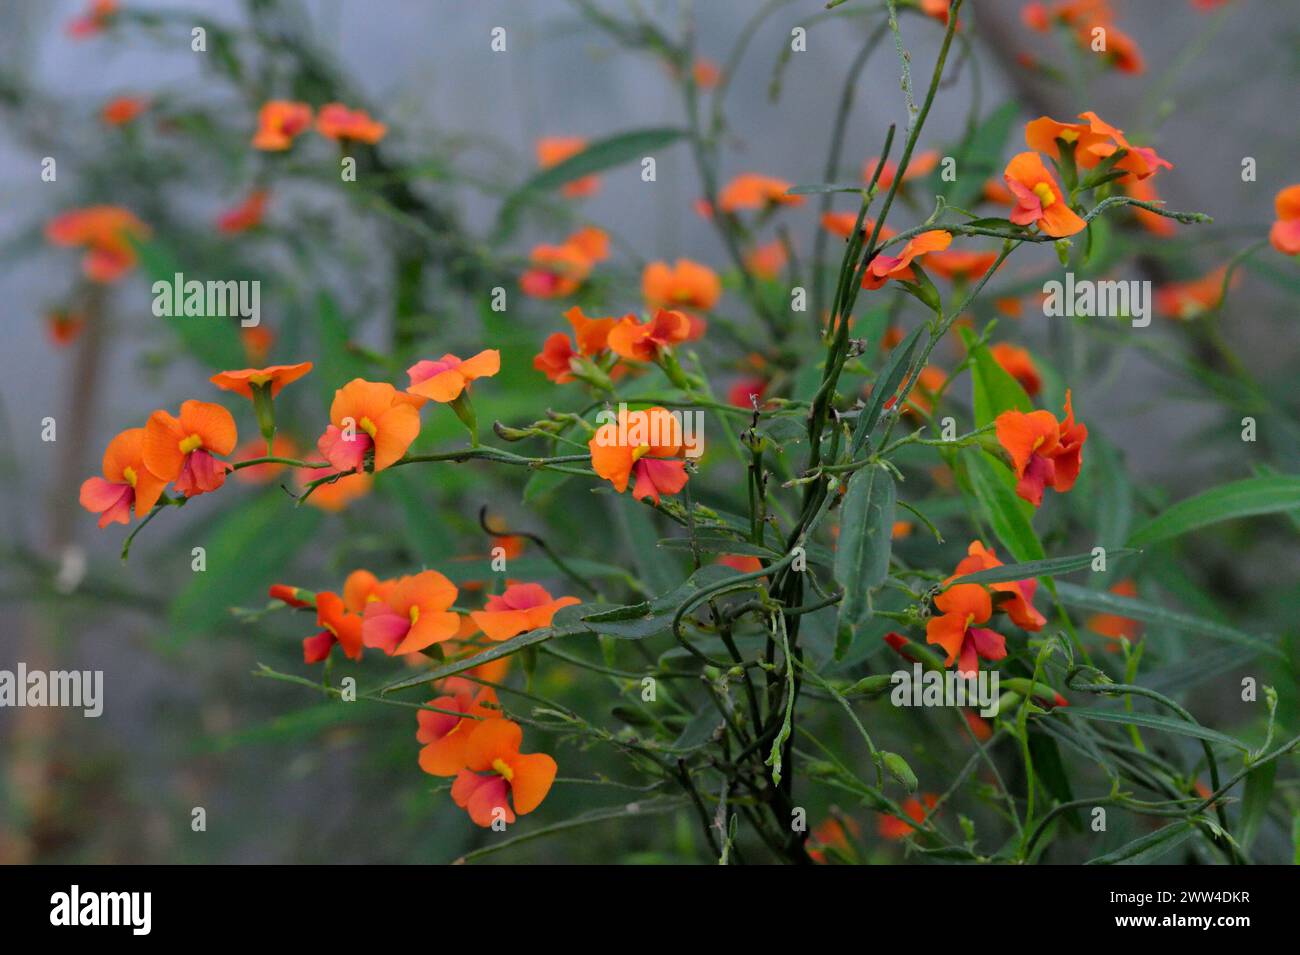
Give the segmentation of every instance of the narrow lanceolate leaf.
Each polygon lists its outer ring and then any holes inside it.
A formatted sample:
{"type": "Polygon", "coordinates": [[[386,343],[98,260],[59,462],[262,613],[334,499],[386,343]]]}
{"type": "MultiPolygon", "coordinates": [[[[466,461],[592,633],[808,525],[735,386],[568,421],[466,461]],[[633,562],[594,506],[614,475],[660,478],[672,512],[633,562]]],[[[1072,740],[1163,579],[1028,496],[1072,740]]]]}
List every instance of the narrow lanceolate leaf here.
{"type": "Polygon", "coordinates": [[[1196,830],[1195,824],[1187,821],[1181,821],[1169,825],[1139,838],[1109,853],[1088,860],[1085,865],[1148,864],[1173,850],[1195,834],[1196,830]]]}
{"type": "Polygon", "coordinates": [[[1206,636],[1253,649],[1257,652],[1284,658],[1284,654],[1274,643],[1218,622],[1190,614],[1168,609],[1136,598],[1125,597],[1108,592],[1092,590],[1072,584],[1061,582],[1056,585],[1058,599],[1066,605],[1094,612],[1118,615],[1149,624],[1206,636]]]}
{"type": "Polygon", "coordinates": [[[1024,502],[1016,495],[1010,471],[980,449],[975,448],[966,458],[971,485],[1002,545],[1019,561],[1024,562],[1045,560],[1045,556],[1040,542],[1024,509],[1024,502]]]}
{"type": "Polygon", "coordinates": [[[1245,752],[1250,748],[1243,742],[1216,730],[1175,718],[1151,714],[1122,712],[1122,711],[1071,707],[1065,711],[1069,716],[1127,725],[1135,725],[1159,731],[1169,732],[1231,747],[1245,752]]]}
{"type": "Polygon", "coordinates": [[[865,444],[880,417],[886,401],[895,396],[903,382],[920,335],[926,326],[919,326],[892,350],[873,387],[869,401],[858,417],[854,432],[852,448],[855,456],[865,444]]]}
{"type": "Polygon", "coordinates": [[[867,617],[869,592],[879,587],[887,576],[891,547],[891,534],[896,502],[896,491],[893,477],[882,467],[866,467],[854,474],[849,483],[842,509],[841,534],[835,560],[834,575],[845,593],[840,608],[840,622],[855,625],[867,617]]]}
{"type": "Polygon", "coordinates": [[[709,564],[697,571],[689,578],[667,593],[653,600],[586,614],[582,618],[583,625],[595,633],[620,639],[640,640],[663,633],[671,628],[673,618],[679,609],[703,589],[739,575],[734,569],[723,565],[709,564]]]}
{"type": "Polygon", "coordinates": [[[1291,511],[1300,507],[1300,477],[1278,475],[1249,478],[1216,487],[1177,503],[1140,528],[1131,536],[1129,543],[1134,546],[1144,546],[1171,539],[1196,529],[1230,519],[1291,511]]]}
{"type": "Polygon", "coordinates": [[[861,184],[850,184],[818,183],[816,184],[801,184],[790,187],[786,192],[791,195],[809,195],[835,193],[856,193],[861,194],[865,192],[865,187],[861,184]]]}
{"type": "Polygon", "coordinates": [[[1032,401],[1017,380],[998,364],[987,346],[979,343],[975,335],[962,327],[959,331],[967,348],[972,370],[973,404],[976,425],[980,427],[993,423],[997,416],[1005,411],[1016,410],[1027,413],[1033,410],[1032,401]]]}
{"type": "Polygon", "coordinates": [[[1238,840],[1246,849],[1250,848],[1258,834],[1261,823],[1266,815],[1273,792],[1277,761],[1275,760],[1257,767],[1246,776],[1242,806],[1240,828],[1238,834],[1238,840]]]}
{"type": "MultiPolygon", "coordinates": [[[[955,578],[952,583],[972,583],[987,584],[1030,579],[1037,577],[1052,576],[1088,568],[1095,558],[1090,553],[1005,565],[955,578]]],[[[1134,549],[1122,549],[1107,552],[1108,561],[1139,552],[1134,549]]]]}
{"type": "Polygon", "coordinates": [[[568,183],[627,162],[638,160],[672,144],[686,135],[686,131],[678,128],[651,128],[620,133],[591,142],[586,149],[563,161],[536,174],[506,199],[498,216],[496,227],[497,237],[504,238],[513,230],[519,209],[529,198],[550,192],[568,183]]]}

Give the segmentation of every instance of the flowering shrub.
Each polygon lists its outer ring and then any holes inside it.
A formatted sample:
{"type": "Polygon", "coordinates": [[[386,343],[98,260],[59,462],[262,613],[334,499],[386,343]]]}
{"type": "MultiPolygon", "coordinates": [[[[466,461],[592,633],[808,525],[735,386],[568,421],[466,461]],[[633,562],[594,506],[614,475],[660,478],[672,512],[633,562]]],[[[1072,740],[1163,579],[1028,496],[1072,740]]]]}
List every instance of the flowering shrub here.
{"type": "MultiPolygon", "coordinates": [[[[1278,776],[1294,768],[1294,658],[1229,588],[1212,596],[1205,552],[1267,538],[1295,547],[1294,399],[1259,381],[1218,334],[1242,265],[1257,255],[1281,273],[1300,250],[1300,186],[1275,181],[1277,218],[1208,278],[1165,282],[1154,304],[1176,322],[1147,330],[1137,297],[1108,312],[1098,282],[1139,271],[1163,242],[1210,227],[1209,215],[1168,209],[1154,188],[1181,159],[1157,154],[1155,130],[1131,136],[1087,108],[1072,119],[1018,117],[1015,105],[971,115],[965,131],[935,128],[931,108],[981,55],[970,3],[832,3],[825,16],[862,18],[870,31],[828,135],[825,171],[764,169],[762,150],[733,154],[725,103],[749,30],[722,67],[697,56],[694,35],[581,1],[575,5],[609,41],[662,62],[685,107],[680,127],[543,137],[482,236],[468,229],[436,180],[459,176],[454,147],[426,147],[389,103],[363,108],[305,46],[285,45],[291,72],[254,80],[244,67],[258,40],[206,23],[212,74],[244,98],[218,132],[246,175],[200,240],[161,208],[128,208],[107,195],[50,216],[48,242],[81,250],[81,275],[58,328],[104,322],[110,289],[144,277],[185,312],[158,319],[185,351],[179,406],[138,387],[79,503],[129,557],[199,544],[207,563],[168,612],[177,633],[232,633],[265,660],[254,675],[322,697],[331,721],[374,712],[430,818],[450,815],[471,858],[544,836],[571,847],[579,826],[646,822],[652,843],[677,858],[828,863],[892,859],[1021,862],[1175,858],[1236,863],[1279,852],[1295,797],[1278,776]],[[1233,452],[1215,484],[1177,493],[1138,482],[1101,412],[1103,349],[1152,349],[1226,410],[1214,427],[1236,439],[1237,418],[1268,417],[1270,436],[1233,452]],[[595,196],[656,184],[655,157],[688,150],[699,178],[693,220],[719,237],[717,257],[639,260],[616,239],[628,223],[588,221],[581,205],[595,196]],[[903,121],[867,125],[877,153],[863,166],[842,148],[861,67],[881,43],[898,46],[903,121]],[[321,241],[298,206],[328,191],[349,204],[333,214],[385,225],[363,267],[321,241]],[[212,289],[173,288],[211,251],[210,276],[258,276],[263,316],[212,309],[212,289]],[[1061,276],[1096,300],[1065,293],[1082,321],[1051,317],[1054,348],[1030,346],[1032,292],[1061,276]],[[348,290],[364,272],[392,279],[384,343],[345,315],[384,307],[348,290]],[[1194,717],[1201,679],[1228,681],[1239,709],[1194,717]],[[939,45],[932,61],[904,47],[920,34],[939,45]],[[1023,266],[1034,246],[1052,247],[1057,263],[1023,266]]],[[[1140,75],[1144,57],[1102,1],[1024,4],[1023,24],[1058,36],[1100,70],[1140,75]]],[[[186,17],[97,2],[68,27],[73,36],[178,36],[186,17]]],[[[115,126],[158,124],[156,149],[183,155],[209,126],[140,97],[113,101],[102,118],[115,126]]]]}

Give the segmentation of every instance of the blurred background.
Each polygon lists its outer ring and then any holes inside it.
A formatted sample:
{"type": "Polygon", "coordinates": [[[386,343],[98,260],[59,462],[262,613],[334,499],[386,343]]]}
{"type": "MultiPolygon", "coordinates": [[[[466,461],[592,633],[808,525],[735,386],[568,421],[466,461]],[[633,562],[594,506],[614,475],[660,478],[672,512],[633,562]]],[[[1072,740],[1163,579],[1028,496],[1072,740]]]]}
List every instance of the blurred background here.
{"type": "MultiPolygon", "coordinates": [[[[306,690],[249,676],[258,662],[301,673],[299,639],[313,628],[308,617],[239,622],[226,607],[260,607],[271,581],[325,590],[356,565],[391,571],[422,561],[485,557],[491,541],[476,525],[483,504],[513,527],[554,531],[585,557],[617,564],[652,533],[603,511],[584,527],[563,520],[591,497],[569,487],[521,507],[518,477],[467,468],[393,476],[391,487],[336,514],[292,508],[275,483],[226,491],[146,528],[126,565],[118,560],[124,529],[98,530],[75,496],[112,434],[190,396],[219,401],[204,371],[150,313],[149,283],[140,271],[114,286],[94,327],[61,344],[47,316],[68,306],[79,276],[76,253],[47,244],[41,230],[55,213],[94,203],[124,204],[150,223],[192,274],[261,277],[263,321],[276,334],[272,360],[318,359],[316,373],[289,399],[307,446],[351,352],[331,364],[317,349],[333,336],[382,351],[390,341],[404,288],[376,251],[420,244],[399,218],[341,200],[327,150],[291,182],[276,184],[265,235],[238,245],[216,235],[211,223],[246,196],[262,158],[247,149],[260,99],[289,95],[293,70],[390,125],[385,149],[425,171],[409,185],[445,213],[453,243],[420,251],[432,264],[416,316],[423,338],[462,355],[499,342],[517,371],[485,387],[480,420],[536,418],[551,400],[529,360],[558,321],[544,306],[493,321],[474,305],[502,275],[518,271],[531,241],[559,241],[574,212],[530,216],[508,248],[480,251],[505,194],[534,172],[537,139],[682,124],[681,96],[660,59],[617,47],[578,4],[554,0],[243,3],[232,0],[141,4],[166,15],[77,40],[66,32],[81,3],[12,0],[0,6],[0,268],[6,328],[0,359],[0,593],[5,598],[0,667],[103,669],[107,701],[99,720],[56,709],[0,710],[0,862],[444,862],[476,846],[483,838],[415,766],[414,718],[385,706],[345,711],[306,690]],[[237,79],[212,63],[223,51],[191,52],[188,25],[213,22],[231,30],[244,71],[237,79]],[[109,128],[98,118],[105,102],[122,95],[146,98],[150,110],[129,128],[109,128]],[[200,544],[209,552],[206,579],[196,583],[189,553],[200,544]],[[57,182],[41,182],[43,156],[57,158],[57,182]],[[492,28],[507,29],[507,52],[489,49],[492,28]],[[206,808],[207,832],[191,832],[191,809],[206,808]],[[45,417],[57,419],[57,442],[40,439],[45,417]]],[[[979,77],[968,67],[938,98],[919,146],[941,150],[959,137],[973,104],[981,116],[1008,101],[1063,120],[1090,108],[1175,162],[1159,181],[1170,208],[1208,212],[1215,225],[1182,233],[1157,261],[1126,260],[1115,277],[1199,278],[1268,230],[1275,191],[1295,179],[1294,102],[1300,33],[1295,4],[1244,0],[1205,14],[1184,0],[1113,3],[1124,29],[1141,43],[1147,70],[1056,83],[1023,55],[1070,73],[1058,44],[1022,26],[1018,0],[967,2],[979,77]],[[1242,158],[1256,159],[1258,181],[1242,182],[1242,158]]],[[[723,176],[753,170],[797,182],[823,182],[826,145],[844,78],[871,29],[860,16],[823,18],[821,0],[790,0],[761,22],[728,90],[723,176]],[[782,56],[797,25],[808,27],[808,52],[782,56]]],[[[1122,455],[1133,485],[1176,499],[1241,471],[1234,443],[1205,439],[1222,417],[1213,400],[1139,348],[1122,349],[1074,397],[1122,455]]],[[[680,144],[659,153],[656,183],[641,183],[634,164],[608,174],[579,217],[609,230],[632,286],[642,259],[686,257],[724,268],[719,240],[691,208],[701,191],[687,148],[680,144]]],[[[1295,373],[1295,276],[1288,262],[1262,256],[1244,266],[1222,332],[1261,377],[1295,373]]],[[[1230,559],[1202,553],[1180,596],[1237,616],[1275,614],[1296,600],[1294,539],[1249,540],[1230,559]]],[[[521,845],[514,861],[679,861],[690,856],[689,823],[668,817],[601,828],[598,838],[521,845]]],[[[887,40],[866,63],[846,131],[841,178],[856,178],[891,122],[903,122],[897,62],[887,40]]],[[[699,55],[723,63],[757,2],[713,0],[693,5],[699,55]]],[[[911,15],[902,22],[917,75],[927,75],[943,31],[911,15]]],[[[684,4],[647,0],[631,5],[671,34],[684,25],[684,4]]],[[[593,804],[585,786],[558,787],[547,807],[554,821],[593,804]]],[[[565,777],[603,772],[605,755],[571,749],[559,756],[565,777]]],[[[795,248],[807,254],[817,224],[814,202],[789,217],[795,248]]],[[[1054,334],[1032,303],[1016,331],[1032,348],[1054,334]]],[[[1016,274],[1036,275],[1055,260],[1048,246],[1017,255],[1016,274]]],[[[421,440],[460,440],[445,420],[421,440]]],[[[894,225],[930,209],[924,195],[894,225]]],[[[594,5],[624,16],[628,7],[611,0],[594,5]]],[[[240,433],[256,433],[246,407],[240,433]]]]}

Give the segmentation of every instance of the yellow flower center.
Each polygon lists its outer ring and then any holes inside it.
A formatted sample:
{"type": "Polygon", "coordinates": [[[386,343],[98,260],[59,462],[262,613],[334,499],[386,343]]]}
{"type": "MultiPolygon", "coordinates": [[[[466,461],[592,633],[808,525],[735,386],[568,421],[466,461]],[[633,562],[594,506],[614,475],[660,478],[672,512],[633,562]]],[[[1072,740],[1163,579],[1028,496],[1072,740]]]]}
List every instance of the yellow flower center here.
{"type": "Polygon", "coordinates": [[[499,757],[493,760],[492,768],[504,778],[508,782],[512,781],[514,773],[511,767],[502,759],[499,757]]]}
{"type": "Polygon", "coordinates": [[[1035,439],[1034,443],[1031,449],[1031,454],[1036,451],[1045,443],[1046,437],[1044,436],[1040,436],[1035,439]]]}
{"type": "Polygon", "coordinates": [[[1053,205],[1056,201],[1056,197],[1050,185],[1045,182],[1039,182],[1033,187],[1032,191],[1039,197],[1041,206],[1045,209],[1053,205]]]}
{"type": "Polygon", "coordinates": [[[129,467],[124,468],[122,474],[127,484],[133,488],[136,487],[137,481],[137,474],[134,468],[127,466],[129,467]]]}
{"type": "Polygon", "coordinates": [[[1057,138],[1067,143],[1073,143],[1079,139],[1079,133],[1075,130],[1064,130],[1055,138],[1057,138]]]}
{"type": "Polygon", "coordinates": [[[249,381],[251,385],[264,385],[271,381],[273,376],[266,374],[257,374],[250,376],[249,381]]]}
{"type": "Polygon", "coordinates": [[[412,625],[416,624],[418,622],[420,615],[420,609],[418,605],[415,605],[410,608],[409,614],[412,625]]]}
{"type": "Polygon", "coordinates": [[[202,437],[197,434],[191,434],[179,442],[179,450],[184,454],[188,454],[202,447],[203,441],[202,437]]]}
{"type": "Polygon", "coordinates": [[[647,454],[650,449],[648,445],[641,445],[633,450],[632,455],[632,459],[634,463],[647,454]]]}
{"type": "Polygon", "coordinates": [[[367,417],[363,417],[359,423],[359,427],[373,439],[374,439],[377,431],[376,425],[367,417]]]}

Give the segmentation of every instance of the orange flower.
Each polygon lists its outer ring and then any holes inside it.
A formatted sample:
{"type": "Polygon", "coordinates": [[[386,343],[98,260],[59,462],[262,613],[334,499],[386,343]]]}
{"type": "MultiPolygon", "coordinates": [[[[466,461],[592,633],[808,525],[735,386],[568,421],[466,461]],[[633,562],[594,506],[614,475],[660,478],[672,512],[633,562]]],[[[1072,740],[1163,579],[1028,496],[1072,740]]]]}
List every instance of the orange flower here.
{"type": "Polygon", "coordinates": [[[594,473],[611,482],[618,493],[626,492],[629,482],[635,479],[632,496],[639,500],[649,497],[658,505],[661,494],[676,494],[686,485],[688,478],[683,462],[679,459],[683,453],[681,425],[679,419],[661,406],[645,410],[632,411],[620,410],[617,422],[608,422],[599,427],[589,442],[594,473]]]}
{"type": "Polygon", "coordinates": [[[863,277],[862,287],[866,289],[879,289],[889,279],[913,281],[916,277],[911,265],[914,259],[925,254],[946,249],[953,239],[951,233],[943,230],[929,230],[907,240],[902,249],[897,256],[881,253],[875,256],[863,277]]]}
{"type": "Polygon", "coordinates": [[[701,57],[696,59],[692,66],[692,75],[695,85],[703,90],[709,90],[717,86],[721,79],[721,72],[717,64],[706,58],[701,57]]]}
{"type": "MultiPolygon", "coordinates": [[[[1134,39],[1116,27],[1112,25],[1106,28],[1106,47],[1103,53],[1105,59],[1121,72],[1133,74],[1140,74],[1144,72],[1145,66],[1140,49],[1134,39]]],[[[1086,46],[1091,41],[1091,31],[1083,31],[1079,41],[1086,46]]]]}
{"type": "Polygon", "coordinates": [[[1293,184],[1281,190],[1275,197],[1275,207],[1277,218],[1270,230],[1270,242],[1275,249],[1286,255],[1300,255],[1300,184],[1293,184]]]}
{"type": "Polygon", "coordinates": [[[275,339],[274,333],[264,324],[252,327],[240,329],[240,338],[246,357],[251,364],[261,364],[268,356],[275,339]]]}
{"type": "MultiPolygon", "coordinates": [[[[584,151],[589,143],[583,137],[546,137],[536,143],[536,154],[540,168],[546,169],[556,165],[584,151]]],[[[578,198],[592,195],[598,191],[601,182],[597,176],[585,176],[566,183],[561,190],[563,195],[570,198],[578,198]]]]}
{"type": "Polygon", "coordinates": [[[291,585],[279,584],[272,584],[268,589],[268,594],[270,598],[281,601],[287,605],[296,608],[306,608],[314,606],[314,596],[291,585]]]}
{"type": "Polygon", "coordinates": [[[1013,206],[1016,202],[1015,195],[1008,189],[1004,183],[993,178],[985,182],[982,189],[982,197],[985,201],[997,204],[1013,206]]]}
{"type": "Polygon", "coordinates": [[[832,816],[817,825],[808,836],[807,849],[809,857],[819,864],[826,864],[828,852],[832,850],[841,855],[851,858],[856,858],[856,852],[850,840],[850,835],[854,838],[860,837],[861,829],[857,822],[850,817],[836,817],[832,816]]]}
{"type": "Polygon", "coordinates": [[[957,670],[965,677],[978,673],[980,658],[991,661],[1003,659],[1006,655],[1005,638],[996,632],[976,626],[989,620],[992,613],[992,604],[988,590],[977,584],[954,584],[935,598],[935,604],[941,614],[930,618],[927,624],[927,644],[939,645],[947,654],[945,666],[957,662],[957,670]]]}
{"type": "MultiPolygon", "coordinates": [[[[1181,320],[1191,319],[1217,308],[1222,301],[1227,268],[1226,264],[1201,278],[1189,281],[1168,283],[1158,288],[1155,293],[1155,307],[1162,315],[1181,320]]],[[[1229,287],[1235,287],[1241,278],[1238,271],[1232,278],[1229,287]]]]}
{"type": "MultiPolygon", "coordinates": [[[[882,814],[878,820],[878,832],[882,837],[893,840],[899,840],[911,835],[915,827],[903,818],[889,814],[882,814]]],[[[923,794],[921,798],[909,797],[900,803],[905,815],[918,825],[924,821],[928,812],[934,809],[938,801],[936,794],[923,794]]]]}
{"type": "Polygon", "coordinates": [[[534,246],[530,255],[531,267],[521,274],[519,284],[524,294],[539,298],[555,298],[571,295],[578,289],[590,274],[593,264],[590,258],[579,249],[569,245],[543,245],[534,246]]]}
{"type": "Polygon", "coordinates": [[[1040,505],[1044,488],[1049,485],[1060,493],[1068,492],[1073,486],[1081,469],[1082,449],[1087,437],[1087,427],[1074,421],[1070,391],[1066,390],[1065,417],[1059,421],[1049,411],[1039,410],[1028,413],[1013,410],[1002,413],[994,422],[998,441],[1011,457],[1018,481],[1016,491],[1019,496],[1036,507],[1040,505]]]}
{"type": "Polygon", "coordinates": [[[744,378],[734,383],[728,391],[728,403],[737,407],[750,408],[755,400],[761,403],[768,384],[762,377],[754,376],[744,378]]]}
{"type": "Polygon", "coordinates": [[[554,598],[537,583],[510,583],[503,594],[489,596],[484,611],[472,611],[470,617],[489,639],[497,641],[504,640],[524,632],[549,626],[556,611],[563,607],[581,603],[578,597],[567,596],[554,598]]]}
{"type": "MultiPolygon", "coordinates": [[[[299,452],[297,445],[291,438],[282,434],[276,434],[269,448],[263,438],[256,439],[237,448],[234,454],[235,463],[264,457],[296,458],[299,452]]],[[[284,470],[287,465],[272,462],[240,468],[232,473],[235,479],[248,484],[261,484],[269,482],[284,470]]]]}
{"type": "MultiPolygon", "coordinates": [[[[996,583],[988,585],[992,591],[1011,596],[999,600],[996,609],[1006,612],[1014,623],[1027,631],[1039,631],[1045,624],[1045,617],[1034,608],[1032,603],[1037,587],[1038,579],[1030,578],[1025,580],[996,583]]],[[[957,566],[952,576],[943,581],[946,585],[963,576],[1004,566],[991,548],[987,548],[977,539],[969,545],[966,557],[957,566]]]]}
{"type": "Polygon", "coordinates": [[[258,115],[258,128],[252,140],[253,148],[266,151],[283,151],[289,149],[295,138],[306,131],[312,123],[312,109],[305,103],[293,101],[271,100],[262,105],[258,115]]]}
{"type": "Polygon", "coordinates": [[[68,35],[74,38],[81,39],[103,31],[110,25],[119,8],[117,0],[91,0],[86,12],[82,15],[68,22],[65,29],[68,35]]]}
{"type": "Polygon", "coordinates": [[[721,296],[722,290],[721,281],[715,272],[707,267],[687,259],[677,259],[673,265],[661,261],[651,262],[645,267],[642,277],[642,289],[645,300],[651,308],[685,309],[703,311],[710,311],[721,296]]]}
{"type": "Polygon", "coordinates": [[[1037,395],[1041,387],[1041,379],[1028,350],[1008,343],[997,343],[990,347],[990,354],[1003,369],[1019,382],[1029,396],[1037,395]]]}
{"type": "Polygon", "coordinates": [[[61,310],[55,310],[48,313],[45,317],[46,329],[52,343],[57,346],[62,347],[69,345],[79,337],[85,326],[85,319],[81,315],[61,310]]]}
{"type": "Polygon", "coordinates": [[[419,765],[426,773],[442,777],[455,776],[467,765],[467,742],[473,730],[481,720],[500,718],[501,712],[495,691],[490,687],[480,687],[467,679],[452,676],[443,683],[441,696],[427,702],[429,706],[464,714],[459,717],[451,713],[422,710],[417,713],[418,729],[416,738],[423,746],[419,754],[419,765]]]}
{"type": "MultiPolygon", "coordinates": [[[[919,5],[921,12],[946,26],[948,22],[950,5],[949,0],[919,0],[919,5]]],[[[957,28],[960,29],[960,20],[957,28]]]]}
{"type": "Polygon", "coordinates": [[[1069,206],[1059,186],[1036,152],[1018,153],[1010,162],[1004,172],[1004,180],[1016,199],[1016,204],[1009,215],[1010,222],[1020,225],[1036,225],[1046,235],[1059,238],[1075,234],[1083,230],[1087,225],[1069,206]]]}
{"type": "MultiPolygon", "coordinates": [[[[1086,626],[1094,632],[1107,638],[1106,650],[1116,652],[1121,649],[1121,639],[1136,640],[1142,631],[1141,623],[1133,619],[1116,614],[1101,613],[1092,615],[1087,619],[1086,626]]],[[[1111,593],[1125,597],[1137,597],[1136,584],[1130,579],[1123,579],[1110,588],[1111,593]]]]}
{"type": "Polygon", "coordinates": [[[327,659],[334,645],[338,644],[348,659],[359,660],[362,655],[362,618],[358,614],[349,612],[343,599],[337,594],[326,590],[316,594],[317,624],[323,628],[319,633],[303,639],[304,663],[311,664],[321,662],[327,659]]]}
{"type": "Polygon", "coordinates": [[[500,369],[500,351],[493,349],[486,349],[464,361],[449,352],[436,361],[421,360],[407,370],[410,381],[407,394],[445,404],[456,400],[463,392],[467,393],[471,382],[480,378],[496,376],[500,369]]]}
{"type": "Polygon", "coordinates": [[[763,570],[761,561],[758,557],[750,555],[721,555],[716,559],[715,563],[732,568],[742,574],[754,573],[763,570]]]}
{"type": "Polygon", "coordinates": [[[1057,139],[1073,145],[1076,164],[1082,169],[1091,169],[1121,149],[1127,152],[1113,167],[1130,174],[1124,178],[1145,179],[1155,174],[1160,168],[1171,169],[1173,165],[1158,155],[1154,149],[1135,146],[1127,140],[1123,131],[1103,121],[1093,112],[1087,111],[1078,115],[1085,123],[1062,123],[1043,115],[1027,124],[1025,131],[1027,146],[1059,160],[1060,152],[1057,139]]]}
{"type": "MultiPolygon", "coordinates": [[[[857,220],[857,213],[851,212],[826,212],[820,219],[822,227],[833,234],[846,239],[850,237],[857,220]]],[[[869,238],[875,227],[874,220],[864,218],[861,230],[864,236],[869,238]]],[[[886,241],[896,235],[896,231],[886,226],[882,226],[878,241],[886,241]]]]}
{"type": "Polygon", "coordinates": [[[266,190],[258,189],[252,191],[241,204],[222,213],[217,220],[217,230],[226,234],[240,233],[261,225],[269,199],[269,194],[266,190]]]}
{"type": "MultiPolygon", "coordinates": [[[[938,150],[927,150],[912,156],[903,178],[903,184],[928,175],[938,166],[940,156],[938,150]]],[[[885,190],[890,188],[897,172],[897,165],[887,159],[882,168],[878,183],[878,189],[885,190]]],[[[866,161],[863,167],[863,179],[869,182],[879,161],[878,156],[866,161]]]]}
{"type": "Polygon", "coordinates": [[[497,817],[510,825],[518,815],[531,813],[544,800],[554,780],[558,768],[553,758],[545,754],[521,754],[522,731],[518,724],[503,718],[482,720],[471,731],[465,746],[466,767],[459,772],[450,792],[455,803],[466,810],[476,825],[489,828],[497,817]],[[508,795],[513,802],[513,813],[507,802],[508,795]]]}
{"type": "MultiPolygon", "coordinates": [[[[948,375],[943,369],[932,365],[926,365],[918,372],[915,384],[910,392],[904,412],[915,414],[919,412],[928,415],[933,409],[935,397],[943,390],[948,380],[948,375]]],[[[896,394],[885,401],[884,408],[892,408],[897,400],[896,394]]]]}
{"type": "Polygon", "coordinates": [[[897,520],[892,523],[891,530],[891,540],[898,540],[910,537],[914,529],[912,522],[904,520],[897,520]]]}
{"type": "Polygon", "coordinates": [[[747,209],[768,211],[779,205],[801,206],[805,197],[787,193],[792,184],[782,179],[754,173],[742,173],[731,180],[719,193],[717,205],[721,211],[732,213],[747,209]]]}
{"type": "Polygon", "coordinates": [[[691,330],[689,318],[682,312],[659,308],[652,319],[645,323],[639,323],[634,315],[628,314],[610,329],[608,336],[608,346],[616,354],[626,359],[640,361],[654,361],[663,349],[689,339],[691,330]]]}
{"type": "Polygon", "coordinates": [[[926,260],[927,269],[949,280],[954,280],[960,277],[967,282],[981,277],[992,268],[998,257],[996,251],[981,252],[966,250],[949,250],[932,253],[926,260]]]}
{"type": "Polygon", "coordinates": [[[341,471],[363,470],[367,452],[373,452],[373,471],[377,472],[385,469],[401,458],[418,435],[420,428],[419,413],[411,398],[400,393],[392,385],[355,378],[336,392],[330,408],[330,424],[318,440],[317,447],[331,465],[341,471]]]}
{"type": "Polygon", "coordinates": [[[745,259],[746,267],[758,277],[771,280],[778,277],[782,268],[787,264],[788,256],[784,243],[779,240],[775,240],[756,247],[746,254],[745,259]]]}
{"type": "Polygon", "coordinates": [[[553,382],[559,384],[565,383],[573,379],[571,361],[578,356],[568,335],[556,331],[545,340],[541,351],[533,359],[533,367],[542,372],[553,382]]]}
{"type": "Polygon", "coordinates": [[[427,570],[418,574],[399,578],[381,598],[365,603],[362,635],[364,646],[381,649],[389,656],[413,653],[456,636],[460,628],[460,617],[449,609],[457,597],[457,588],[438,571],[427,570]]]}
{"type": "Polygon", "coordinates": [[[122,96],[111,100],[102,108],[101,117],[104,123],[113,126],[124,125],[135,119],[147,109],[148,101],[140,97],[122,96]]]}
{"type": "Polygon", "coordinates": [[[284,386],[295,381],[309,373],[314,365],[310,362],[303,362],[291,365],[277,365],[256,369],[245,369],[221,372],[211,377],[210,381],[220,389],[233,392],[251,400],[254,396],[253,388],[269,386],[271,398],[277,397],[284,386]]]}
{"type": "Polygon", "coordinates": [[[351,141],[373,144],[377,143],[385,136],[387,129],[386,125],[371,118],[367,112],[360,109],[352,110],[340,103],[329,103],[322,107],[317,117],[315,127],[317,132],[324,137],[338,141],[351,141]]]}
{"type": "Polygon", "coordinates": [[[45,231],[47,239],[55,245],[85,247],[87,251],[82,261],[83,273],[92,281],[108,284],[117,280],[134,266],[137,256],[129,238],[144,238],[151,231],[128,210],[115,206],[100,205],[74,210],[61,214],[48,222],[45,231]]]}
{"type": "Polygon", "coordinates": [[[79,503],[90,512],[99,514],[98,526],[102,528],[113,522],[128,524],[133,508],[136,517],[141,517],[153,508],[160,497],[167,482],[153,474],[144,463],[143,452],[145,428],[134,428],[123,431],[112,439],[107,447],[102,460],[102,477],[90,477],[81,484],[79,503]]]}
{"type": "Polygon", "coordinates": [[[188,399],[182,404],[178,418],[162,410],[155,411],[146,423],[143,447],[144,461],[149,470],[166,481],[174,482],[177,491],[188,497],[216,490],[222,486],[230,465],[215,458],[230,454],[237,444],[236,424],[230,412],[220,405],[188,399]]]}

